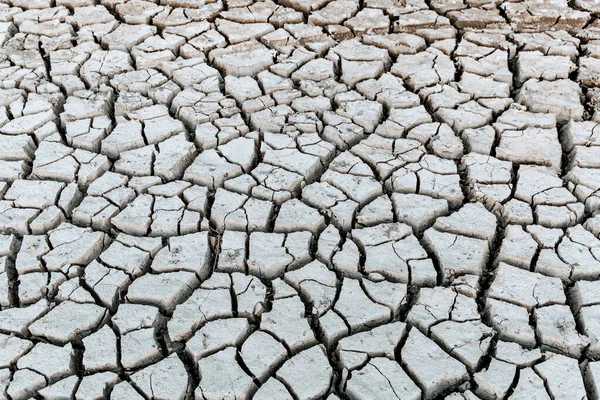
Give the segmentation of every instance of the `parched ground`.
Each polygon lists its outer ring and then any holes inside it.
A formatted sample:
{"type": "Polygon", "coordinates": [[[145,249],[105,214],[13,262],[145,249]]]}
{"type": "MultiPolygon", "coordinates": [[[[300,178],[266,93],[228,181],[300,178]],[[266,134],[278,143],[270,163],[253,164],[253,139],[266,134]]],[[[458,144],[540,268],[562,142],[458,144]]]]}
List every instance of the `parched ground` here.
{"type": "Polygon", "coordinates": [[[600,388],[600,269],[600,2],[596,0],[265,0],[0,0],[0,395],[1,399],[312,400],[513,399],[598,400],[600,388]]]}

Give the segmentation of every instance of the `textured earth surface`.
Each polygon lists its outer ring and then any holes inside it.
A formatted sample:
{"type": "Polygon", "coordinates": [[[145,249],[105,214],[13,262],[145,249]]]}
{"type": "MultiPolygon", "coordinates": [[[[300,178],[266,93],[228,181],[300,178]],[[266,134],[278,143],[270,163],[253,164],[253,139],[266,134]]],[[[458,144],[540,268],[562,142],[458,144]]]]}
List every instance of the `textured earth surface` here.
{"type": "Polygon", "coordinates": [[[600,3],[596,0],[264,0],[0,0],[0,399],[200,399],[204,400],[417,399],[599,399],[600,387],[600,272],[600,3]]]}

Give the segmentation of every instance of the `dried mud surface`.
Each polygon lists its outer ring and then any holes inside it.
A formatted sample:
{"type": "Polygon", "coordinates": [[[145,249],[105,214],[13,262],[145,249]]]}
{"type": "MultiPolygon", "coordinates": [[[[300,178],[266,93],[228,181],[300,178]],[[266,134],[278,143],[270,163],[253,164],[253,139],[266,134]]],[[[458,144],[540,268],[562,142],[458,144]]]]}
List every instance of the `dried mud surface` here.
{"type": "Polygon", "coordinates": [[[595,0],[265,0],[0,0],[0,399],[254,399],[258,400],[365,399],[598,399],[600,387],[600,185],[600,3],[595,0]]]}

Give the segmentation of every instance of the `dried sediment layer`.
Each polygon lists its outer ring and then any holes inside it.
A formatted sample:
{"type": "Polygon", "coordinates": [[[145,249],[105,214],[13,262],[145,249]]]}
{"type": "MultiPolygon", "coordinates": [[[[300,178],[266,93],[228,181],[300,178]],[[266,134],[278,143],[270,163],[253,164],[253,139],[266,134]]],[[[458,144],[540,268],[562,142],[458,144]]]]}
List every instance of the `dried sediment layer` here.
{"type": "Polygon", "coordinates": [[[599,5],[589,0],[496,1],[270,0],[1,0],[0,11],[0,398],[21,399],[395,399],[598,399],[600,387],[600,209],[600,44],[599,5]]]}

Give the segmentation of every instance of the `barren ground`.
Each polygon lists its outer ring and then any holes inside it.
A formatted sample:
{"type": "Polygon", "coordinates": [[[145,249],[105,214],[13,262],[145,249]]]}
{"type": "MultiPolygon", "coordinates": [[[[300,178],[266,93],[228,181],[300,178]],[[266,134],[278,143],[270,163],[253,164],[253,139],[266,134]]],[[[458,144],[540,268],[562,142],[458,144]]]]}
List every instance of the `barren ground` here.
{"type": "Polygon", "coordinates": [[[600,3],[596,0],[265,0],[0,0],[0,399],[199,399],[203,400],[494,399],[599,399],[600,383],[600,273],[600,3]]]}

